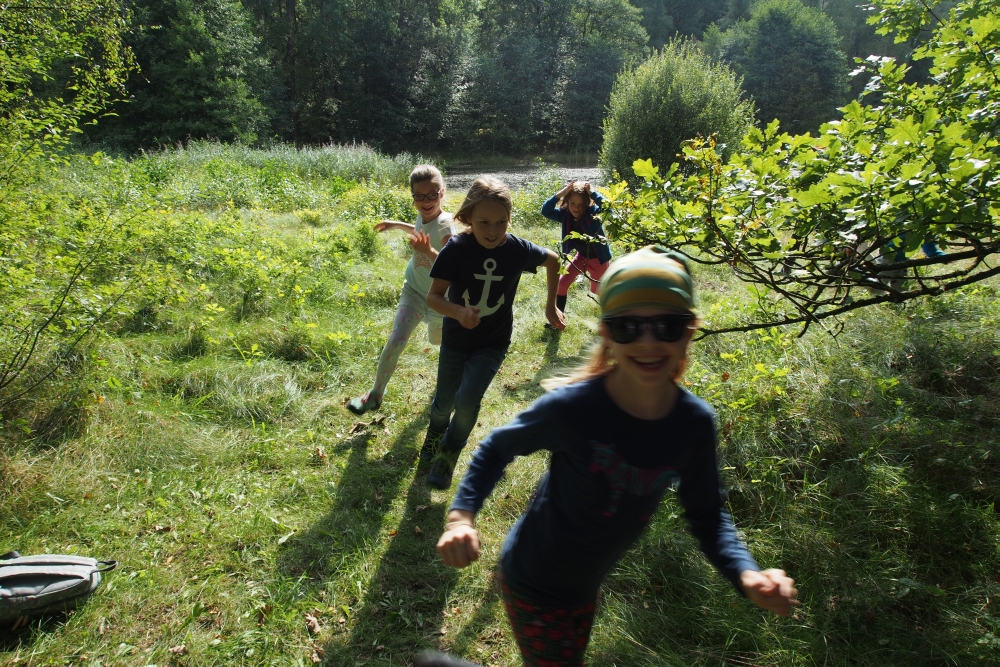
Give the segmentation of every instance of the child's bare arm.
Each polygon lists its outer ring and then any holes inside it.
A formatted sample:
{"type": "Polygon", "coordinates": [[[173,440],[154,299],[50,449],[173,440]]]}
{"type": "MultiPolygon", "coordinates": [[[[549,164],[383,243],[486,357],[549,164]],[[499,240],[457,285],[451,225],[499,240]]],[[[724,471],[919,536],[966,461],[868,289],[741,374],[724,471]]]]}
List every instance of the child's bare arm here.
{"type": "Polygon", "coordinates": [[[383,232],[393,230],[401,230],[412,234],[416,228],[413,224],[392,220],[382,220],[374,225],[375,232],[383,232]]]}
{"type": "Polygon", "coordinates": [[[566,195],[571,191],[575,181],[571,180],[555,195],[560,198],[564,197],[566,195]]]}
{"type": "Polygon", "coordinates": [[[558,287],[559,275],[559,260],[557,255],[549,250],[547,259],[541,264],[546,268],[547,288],[547,293],[545,310],[547,319],[550,325],[559,330],[564,329],[566,325],[564,313],[558,310],[556,303],[556,296],[558,287]]]}
{"type": "Polygon", "coordinates": [[[477,530],[475,528],[475,515],[471,512],[454,509],[449,512],[448,520],[444,532],[438,542],[437,549],[445,564],[454,567],[465,567],[478,559],[480,554],[480,542],[477,530]]]}
{"type": "Polygon", "coordinates": [[[764,571],[746,570],[740,573],[740,584],[747,597],[757,605],[780,616],[790,616],[792,606],[799,604],[796,598],[797,594],[794,580],[787,576],[784,570],[776,569],[769,569],[764,571]]]}
{"type": "Polygon", "coordinates": [[[426,299],[427,305],[437,312],[456,320],[465,328],[470,329],[475,328],[479,323],[479,308],[465,307],[448,301],[444,296],[451,282],[440,278],[434,278],[426,299]]]}

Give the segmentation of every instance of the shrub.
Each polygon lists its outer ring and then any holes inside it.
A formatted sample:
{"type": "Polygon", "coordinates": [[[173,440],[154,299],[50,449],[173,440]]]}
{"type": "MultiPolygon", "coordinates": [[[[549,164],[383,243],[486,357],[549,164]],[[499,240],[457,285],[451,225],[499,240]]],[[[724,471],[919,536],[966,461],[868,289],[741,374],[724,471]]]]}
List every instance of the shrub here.
{"type": "Polygon", "coordinates": [[[753,102],[744,99],[738,77],[725,65],[715,63],[693,43],[687,40],[674,40],[638,67],[619,76],[612,92],[609,113],[604,124],[604,142],[600,152],[600,163],[607,179],[616,171],[624,178],[633,180],[632,163],[639,159],[651,159],[653,163],[664,168],[676,161],[682,142],[698,135],[706,136],[715,134],[719,143],[735,148],[752,124],[753,102]]]}

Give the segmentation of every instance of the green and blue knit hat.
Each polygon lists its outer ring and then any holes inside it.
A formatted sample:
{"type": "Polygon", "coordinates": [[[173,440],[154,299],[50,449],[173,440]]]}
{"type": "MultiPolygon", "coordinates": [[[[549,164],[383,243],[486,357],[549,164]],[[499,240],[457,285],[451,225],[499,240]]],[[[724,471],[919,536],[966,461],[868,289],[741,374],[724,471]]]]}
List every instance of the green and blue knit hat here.
{"type": "Polygon", "coordinates": [[[652,307],[661,307],[673,310],[694,311],[694,289],[692,280],[684,260],[671,251],[660,246],[648,246],[613,261],[601,281],[599,299],[603,317],[613,317],[633,308],[652,307]]]}

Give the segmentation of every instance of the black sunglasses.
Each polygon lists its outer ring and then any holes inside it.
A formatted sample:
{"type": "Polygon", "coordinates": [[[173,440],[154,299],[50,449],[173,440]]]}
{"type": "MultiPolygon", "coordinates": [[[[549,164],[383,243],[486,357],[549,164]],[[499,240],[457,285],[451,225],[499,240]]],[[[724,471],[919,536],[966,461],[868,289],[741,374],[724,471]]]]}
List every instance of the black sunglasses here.
{"type": "Polygon", "coordinates": [[[414,201],[434,201],[438,200],[441,195],[441,191],[439,190],[434,192],[425,194],[416,193],[412,193],[412,197],[414,201]]]}
{"type": "Polygon", "coordinates": [[[656,339],[663,342],[675,342],[681,339],[685,332],[696,319],[692,313],[677,313],[660,315],[648,317],[623,316],[602,318],[607,326],[611,337],[616,343],[623,344],[631,343],[640,337],[646,326],[650,327],[656,339]]]}

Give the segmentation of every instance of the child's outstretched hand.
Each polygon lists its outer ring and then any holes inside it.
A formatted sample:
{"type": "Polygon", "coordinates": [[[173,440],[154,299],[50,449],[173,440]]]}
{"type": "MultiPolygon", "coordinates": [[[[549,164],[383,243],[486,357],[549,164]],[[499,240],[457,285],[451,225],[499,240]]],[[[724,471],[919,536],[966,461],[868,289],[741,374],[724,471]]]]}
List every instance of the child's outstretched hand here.
{"type": "Polygon", "coordinates": [[[550,325],[557,330],[564,330],[566,326],[565,314],[554,305],[546,305],[546,317],[550,325]]]}
{"type": "Polygon", "coordinates": [[[446,565],[461,568],[466,566],[479,559],[480,549],[480,542],[477,530],[472,525],[465,523],[449,523],[437,544],[437,548],[442,559],[446,565]]]}
{"type": "Polygon", "coordinates": [[[433,257],[431,250],[431,243],[430,236],[425,232],[421,231],[417,231],[408,235],[409,241],[414,251],[424,255],[433,257]]]}
{"type": "Polygon", "coordinates": [[[473,329],[479,324],[480,320],[479,315],[480,309],[471,307],[466,307],[462,309],[459,319],[457,318],[462,327],[469,329],[473,329]]]}
{"type": "Polygon", "coordinates": [[[764,571],[744,570],[740,575],[740,582],[743,590],[747,597],[757,605],[778,615],[786,617],[790,615],[792,606],[800,603],[796,600],[797,592],[794,580],[787,576],[784,570],[778,569],[769,569],[764,571]]]}

